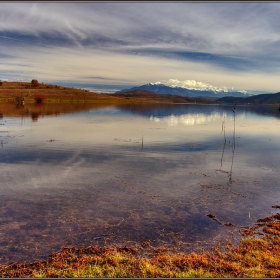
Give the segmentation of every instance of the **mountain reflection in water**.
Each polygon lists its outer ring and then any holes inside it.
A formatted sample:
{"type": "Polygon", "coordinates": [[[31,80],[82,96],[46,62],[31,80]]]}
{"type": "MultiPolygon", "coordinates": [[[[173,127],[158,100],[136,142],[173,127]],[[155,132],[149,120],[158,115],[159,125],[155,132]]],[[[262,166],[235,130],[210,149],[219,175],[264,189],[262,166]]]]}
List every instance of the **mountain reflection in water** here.
{"type": "Polygon", "coordinates": [[[154,104],[116,106],[56,104],[39,107],[26,106],[19,108],[1,104],[0,137],[1,146],[0,169],[1,182],[0,235],[0,264],[16,261],[29,261],[45,258],[51,253],[67,246],[78,246],[103,245],[105,237],[107,244],[132,244],[149,240],[153,246],[164,245],[176,246],[186,251],[195,250],[199,241],[205,248],[212,247],[215,237],[228,238],[227,232],[234,231],[236,240],[241,236],[238,231],[241,226],[252,225],[257,218],[274,213],[271,206],[279,203],[279,152],[280,148],[279,115],[275,107],[237,106],[234,125],[233,106],[204,105],[154,104]],[[205,216],[213,212],[222,222],[236,224],[236,227],[225,227],[205,216]],[[32,121],[31,112],[38,112],[37,122],[32,121]]]}

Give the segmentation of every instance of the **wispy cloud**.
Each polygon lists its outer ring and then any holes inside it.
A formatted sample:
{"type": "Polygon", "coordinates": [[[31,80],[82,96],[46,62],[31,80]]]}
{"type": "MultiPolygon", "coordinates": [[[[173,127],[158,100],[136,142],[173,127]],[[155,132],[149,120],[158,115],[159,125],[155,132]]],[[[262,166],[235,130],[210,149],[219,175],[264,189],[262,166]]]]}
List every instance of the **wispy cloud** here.
{"type": "Polygon", "coordinates": [[[195,80],[207,84],[214,84],[218,87],[228,86],[243,89],[256,89],[279,90],[280,58],[280,24],[279,19],[280,3],[244,3],[240,2],[230,3],[147,2],[115,3],[88,2],[78,3],[43,3],[5,3],[0,4],[0,71],[11,78],[30,78],[37,77],[45,81],[73,81],[82,83],[91,81],[89,77],[94,77],[91,82],[103,81],[112,85],[137,85],[159,80],[167,80],[173,77],[179,80],[195,80]]]}

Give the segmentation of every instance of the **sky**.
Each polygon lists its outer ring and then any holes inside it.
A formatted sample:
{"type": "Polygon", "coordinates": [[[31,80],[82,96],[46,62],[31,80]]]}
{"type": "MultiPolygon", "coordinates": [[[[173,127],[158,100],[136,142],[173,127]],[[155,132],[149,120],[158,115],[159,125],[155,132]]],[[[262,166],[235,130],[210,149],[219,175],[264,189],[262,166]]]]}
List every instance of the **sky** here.
{"type": "Polygon", "coordinates": [[[194,86],[198,89],[212,88],[245,91],[252,93],[268,92],[273,93],[280,91],[280,2],[125,2],[1,2],[0,9],[0,80],[17,81],[30,81],[36,78],[39,82],[94,89],[108,92],[151,83],[162,83],[187,87],[194,86]]]}

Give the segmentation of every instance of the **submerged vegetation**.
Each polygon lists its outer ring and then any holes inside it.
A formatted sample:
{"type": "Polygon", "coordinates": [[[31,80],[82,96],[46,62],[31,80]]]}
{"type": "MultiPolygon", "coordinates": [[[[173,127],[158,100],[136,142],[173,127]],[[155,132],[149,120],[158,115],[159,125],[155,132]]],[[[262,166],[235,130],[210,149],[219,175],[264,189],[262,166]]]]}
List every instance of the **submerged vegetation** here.
{"type": "MultiPolygon", "coordinates": [[[[0,277],[34,277],[38,278],[63,277],[117,278],[122,277],[154,278],[159,277],[165,277],[188,278],[201,277],[205,278],[210,277],[226,278],[231,277],[260,277],[280,277],[280,213],[273,216],[258,220],[256,224],[250,228],[243,229],[241,232],[243,236],[239,246],[234,247],[229,239],[227,246],[214,248],[210,251],[206,252],[185,254],[187,253],[179,252],[175,248],[171,251],[164,248],[153,248],[148,241],[141,244],[143,250],[146,249],[146,255],[140,254],[139,249],[124,246],[120,247],[100,247],[94,246],[83,249],[79,249],[71,247],[49,256],[48,260],[29,263],[14,263],[0,267],[0,277]],[[257,234],[263,237],[256,237],[257,234]]],[[[279,206],[273,206],[275,209],[279,206]]]]}

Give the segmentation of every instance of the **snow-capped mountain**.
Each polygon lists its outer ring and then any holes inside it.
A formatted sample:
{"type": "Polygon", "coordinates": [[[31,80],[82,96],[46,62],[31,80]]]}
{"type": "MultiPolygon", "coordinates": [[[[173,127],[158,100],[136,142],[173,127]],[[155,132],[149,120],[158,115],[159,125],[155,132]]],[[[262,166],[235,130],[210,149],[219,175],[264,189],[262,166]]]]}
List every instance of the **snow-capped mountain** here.
{"type": "Polygon", "coordinates": [[[128,89],[124,89],[120,91],[116,92],[116,94],[134,90],[138,89],[151,91],[151,92],[163,94],[170,94],[182,96],[193,97],[210,97],[219,98],[227,96],[240,97],[247,97],[251,95],[244,91],[234,91],[233,89],[229,90],[226,88],[219,88],[211,86],[211,85],[189,80],[181,82],[177,80],[171,79],[166,83],[169,85],[159,82],[153,83],[149,83],[141,86],[135,87],[128,89]],[[176,83],[172,83],[173,80],[176,83]]]}

